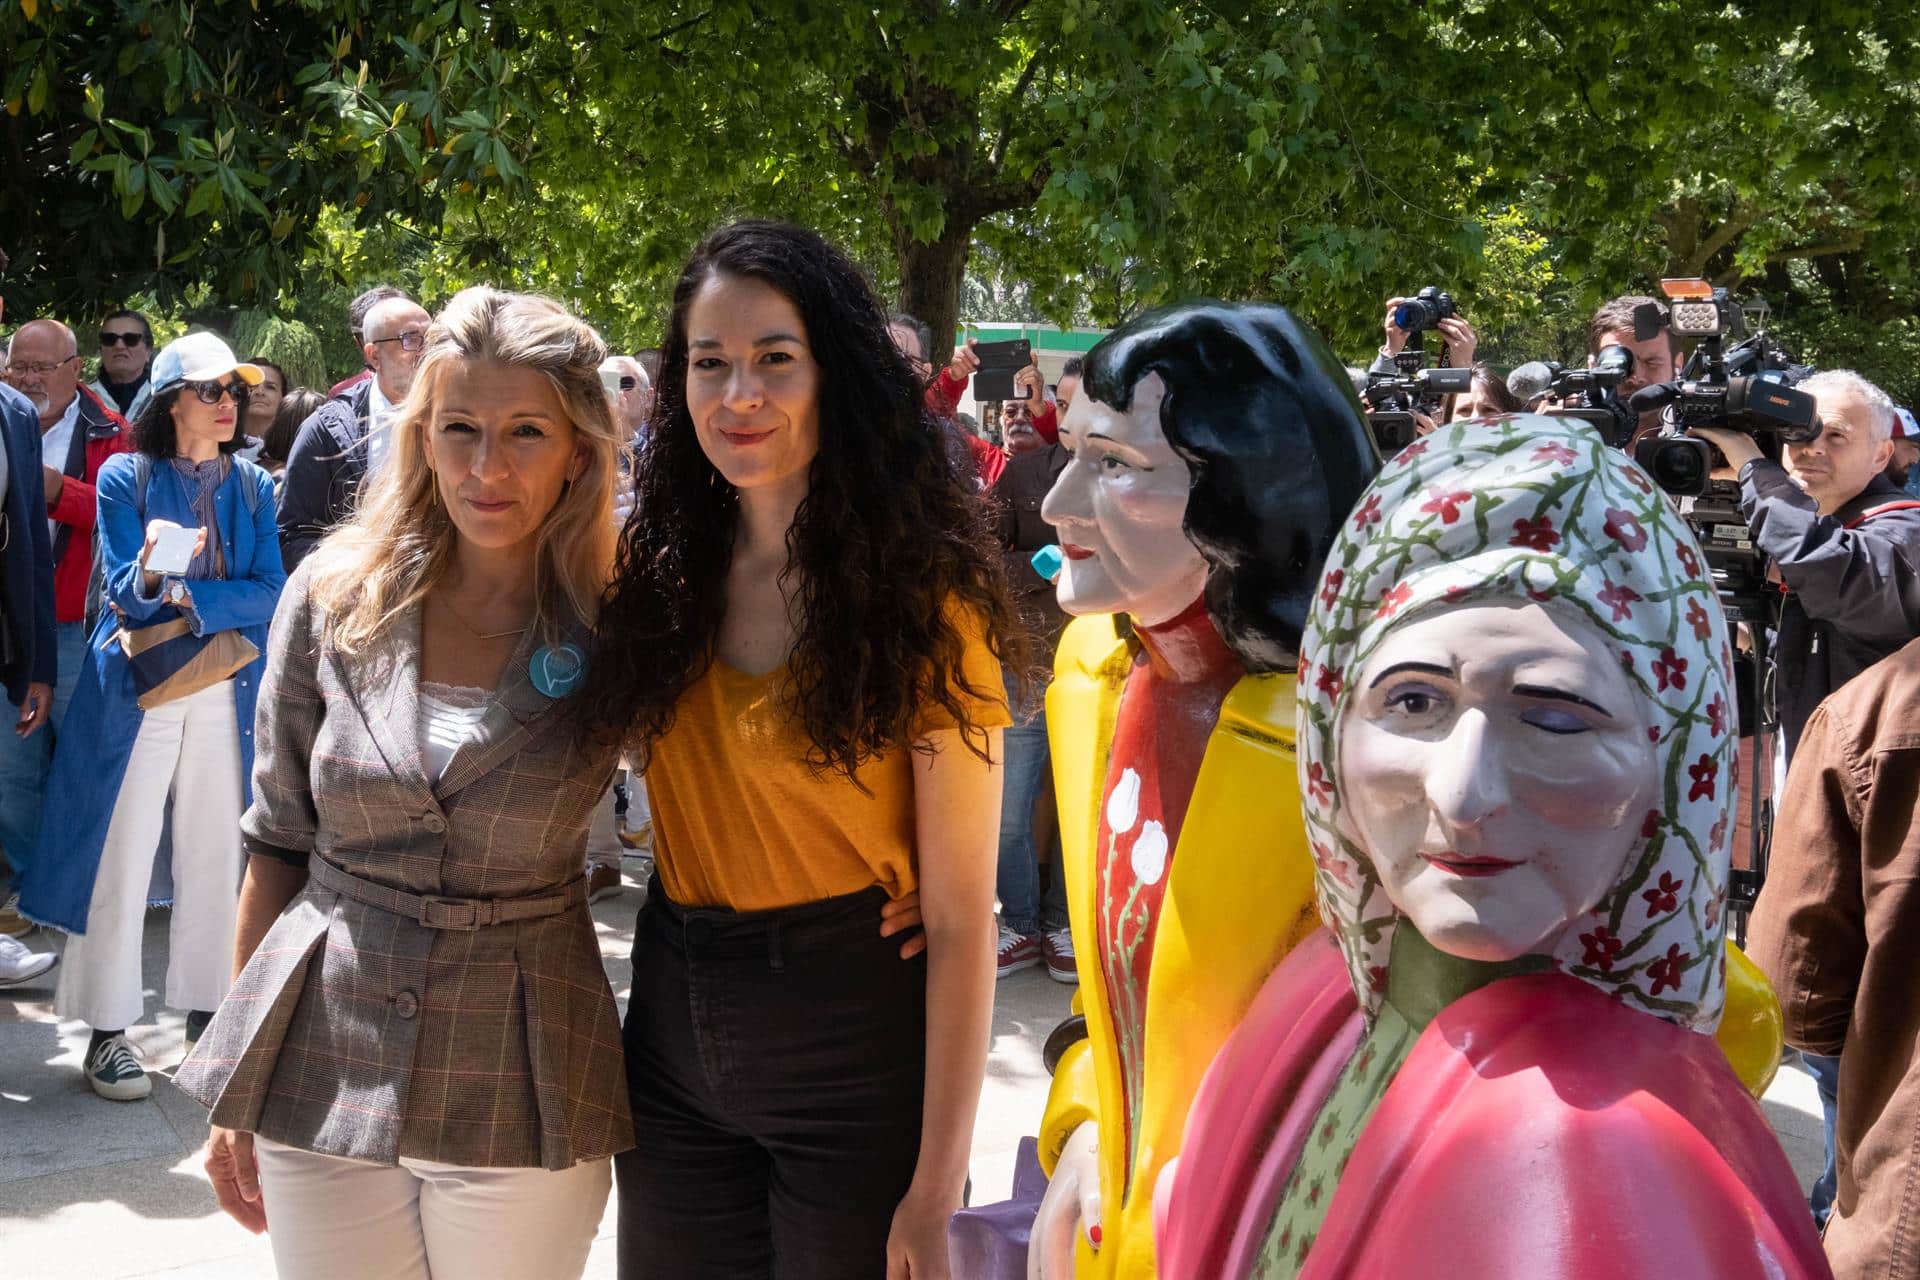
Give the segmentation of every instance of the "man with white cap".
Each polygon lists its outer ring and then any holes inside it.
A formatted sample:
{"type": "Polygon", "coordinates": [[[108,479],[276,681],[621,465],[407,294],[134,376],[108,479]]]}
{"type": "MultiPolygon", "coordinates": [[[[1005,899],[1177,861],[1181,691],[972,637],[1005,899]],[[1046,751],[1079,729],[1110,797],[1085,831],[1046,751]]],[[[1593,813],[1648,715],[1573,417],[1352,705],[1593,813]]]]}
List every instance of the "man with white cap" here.
{"type": "Polygon", "coordinates": [[[284,471],[279,526],[287,568],[296,567],[328,531],[352,516],[362,483],[379,469],[387,449],[386,429],[410,389],[423,352],[431,316],[413,300],[397,295],[380,302],[366,315],[363,352],[372,377],[324,403],[299,429],[284,471]]]}

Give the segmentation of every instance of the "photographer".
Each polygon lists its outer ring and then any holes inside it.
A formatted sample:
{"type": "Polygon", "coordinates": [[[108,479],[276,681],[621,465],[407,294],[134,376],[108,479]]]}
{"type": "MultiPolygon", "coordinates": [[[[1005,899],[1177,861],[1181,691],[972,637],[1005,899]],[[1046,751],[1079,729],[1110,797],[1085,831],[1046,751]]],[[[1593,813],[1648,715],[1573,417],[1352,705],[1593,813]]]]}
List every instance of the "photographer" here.
{"type": "MultiPolygon", "coordinates": [[[[1618,395],[1623,402],[1645,387],[1674,380],[1679,364],[1679,343],[1666,324],[1667,305],[1660,300],[1646,295],[1624,295],[1610,300],[1596,309],[1589,323],[1589,364],[1593,363],[1603,351],[1612,346],[1624,347],[1634,357],[1631,372],[1618,388],[1618,395]],[[1660,308],[1661,320],[1658,331],[1642,338],[1636,326],[1636,312],[1647,305],[1660,308]]],[[[1659,412],[1642,413],[1636,437],[1656,431],[1660,421],[1659,412]]]]}
{"type": "Polygon", "coordinates": [[[1765,457],[1752,435],[1727,429],[1695,428],[1692,433],[1718,447],[1740,479],[1742,513],[1758,546],[1771,558],[1785,594],[1776,645],[1781,724],[1790,757],[1810,713],[1829,693],[1920,634],[1920,508],[1883,474],[1893,452],[1894,406],[1882,390],[1849,370],[1816,373],[1798,388],[1814,399],[1822,429],[1812,442],[1783,445],[1784,466],[1765,457]]]}
{"type": "MultiPolygon", "coordinates": [[[[1445,358],[1440,367],[1472,368],[1478,337],[1464,316],[1456,313],[1439,319],[1434,327],[1441,335],[1445,346],[1445,358]]],[[[1394,297],[1386,300],[1383,327],[1385,340],[1370,371],[1390,373],[1394,371],[1394,357],[1399,354],[1416,331],[1403,328],[1396,322],[1396,315],[1414,299],[1394,297]]]]}

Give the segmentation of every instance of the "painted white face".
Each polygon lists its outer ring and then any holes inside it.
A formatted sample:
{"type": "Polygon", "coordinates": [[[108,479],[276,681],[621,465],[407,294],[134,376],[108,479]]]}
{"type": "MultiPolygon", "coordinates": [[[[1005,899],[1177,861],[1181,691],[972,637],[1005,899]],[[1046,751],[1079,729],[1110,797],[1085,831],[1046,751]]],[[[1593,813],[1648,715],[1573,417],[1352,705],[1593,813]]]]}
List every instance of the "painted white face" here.
{"type": "Polygon", "coordinates": [[[1183,520],[1189,496],[1190,470],[1165,437],[1159,422],[1165,386],[1158,374],[1149,374],[1134,387],[1131,408],[1125,414],[1083,393],[1074,398],[1060,426],[1060,441],[1071,457],[1042,506],[1042,517],[1056,530],[1065,564],[1055,586],[1059,603],[1070,614],[1126,612],[1144,626],[1158,625],[1178,615],[1201,596],[1208,565],[1184,532],[1183,520]]]}
{"type": "Polygon", "coordinates": [[[1424,937],[1442,951],[1473,960],[1499,961],[1550,951],[1568,924],[1588,915],[1617,881],[1640,839],[1641,817],[1657,795],[1657,759],[1641,705],[1598,629],[1569,610],[1532,604],[1442,610],[1409,621],[1390,634],[1362,669],[1341,726],[1342,831],[1366,852],[1392,902],[1424,937]]]}

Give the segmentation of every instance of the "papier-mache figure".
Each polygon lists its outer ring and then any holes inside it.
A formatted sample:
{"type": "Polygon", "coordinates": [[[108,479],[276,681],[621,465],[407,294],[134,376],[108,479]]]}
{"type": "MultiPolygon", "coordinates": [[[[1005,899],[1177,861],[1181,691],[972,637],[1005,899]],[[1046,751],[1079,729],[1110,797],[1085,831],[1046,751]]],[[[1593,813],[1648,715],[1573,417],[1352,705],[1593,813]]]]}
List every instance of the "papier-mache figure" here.
{"type": "Polygon", "coordinates": [[[1158,1262],[1168,1280],[1382,1277],[1493,1280],[1623,1277],[1816,1277],[1829,1275],[1796,1179],[1761,1112],[1713,1039],[1726,991],[1726,901],[1737,725],[1727,632],[1699,543],[1637,466],[1580,424],[1521,415],[1443,428],[1391,462],[1340,528],[1305,627],[1298,692],[1298,774],[1324,930],[1288,953],[1212,1066],[1188,1118],[1177,1164],[1162,1175],[1158,1262]]]}
{"type": "Polygon", "coordinates": [[[1297,643],[1324,552],[1379,463],[1344,372],[1319,339],[1278,306],[1201,303],[1158,311],[1111,334],[1087,354],[1083,386],[1060,428],[1072,458],[1042,508],[1065,557],[1057,595],[1070,614],[1127,615],[1125,639],[1108,616],[1079,618],[1063,636],[1048,704],[1065,871],[1088,1036],[1061,1057],[1041,1136],[1042,1163],[1053,1176],[1036,1221],[1031,1203],[964,1212],[954,1223],[954,1271],[972,1280],[1025,1275],[1029,1226],[1037,1274],[1136,1277],[1152,1273],[1151,1199],[1162,1163],[1179,1149],[1184,1118],[1207,1065],[1285,951],[1317,927],[1291,748],[1297,643]]]}

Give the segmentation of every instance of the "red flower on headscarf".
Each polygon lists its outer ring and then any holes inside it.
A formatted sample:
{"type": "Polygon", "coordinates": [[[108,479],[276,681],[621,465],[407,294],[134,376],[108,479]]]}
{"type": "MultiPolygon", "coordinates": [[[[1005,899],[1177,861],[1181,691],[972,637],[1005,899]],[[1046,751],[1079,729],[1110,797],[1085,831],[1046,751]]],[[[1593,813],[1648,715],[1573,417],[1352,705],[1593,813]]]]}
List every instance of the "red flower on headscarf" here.
{"type": "Polygon", "coordinates": [[[1331,785],[1325,774],[1324,766],[1319,762],[1312,762],[1308,769],[1308,786],[1310,797],[1314,802],[1323,805],[1330,802],[1332,794],[1331,785]]]}
{"type": "Polygon", "coordinates": [[[1430,514],[1440,514],[1443,524],[1452,524],[1459,519],[1461,505],[1472,501],[1473,493],[1466,491],[1452,491],[1438,494],[1421,504],[1420,511],[1430,514]]]}
{"type": "Polygon", "coordinates": [[[1371,991],[1383,993],[1386,989],[1388,980],[1388,970],[1386,966],[1369,966],[1368,971],[1369,987],[1371,991]]]}
{"type": "Polygon", "coordinates": [[[1608,606],[1612,612],[1611,620],[1616,622],[1629,619],[1631,615],[1631,604],[1641,601],[1643,597],[1628,586],[1612,584],[1610,579],[1598,597],[1600,603],[1608,606]]]}
{"type": "Polygon", "coordinates": [[[1618,508],[1608,508],[1603,528],[1606,533],[1630,552],[1637,553],[1646,546],[1647,537],[1643,527],[1632,513],[1618,508]]]}
{"type": "Polygon", "coordinates": [[[1561,541],[1561,536],[1553,527],[1550,517],[1542,516],[1535,518],[1524,518],[1514,521],[1514,531],[1508,545],[1526,547],[1539,552],[1549,551],[1561,541]]]}
{"type": "Polygon", "coordinates": [[[1604,925],[1597,925],[1592,932],[1579,935],[1579,939],[1585,949],[1582,963],[1599,968],[1603,972],[1610,972],[1612,961],[1624,947],[1624,941],[1615,935],[1604,925]]]}
{"type": "Polygon", "coordinates": [[[1355,529],[1364,529],[1370,525],[1382,521],[1380,495],[1376,493],[1368,496],[1367,500],[1354,512],[1353,521],[1355,529]]]}
{"type": "Polygon", "coordinates": [[[1377,616],[1381,618],[1389,618],[1412,597],[1411,587],[1405,583],[1397,583],[1384,594],[1377,609],[1377,616]]]}
{"type": "Polygon", "coordinates": [[[1334,607],[1339,593],[1344,585],[1345,575],[1343,570],[1335,569],[1327,574],[1322,586],[1320,596],[1323,608],[1330,609],[1334,607]]]}
{"type": "Polygon", "coordinates": [[[1641,835],[1642,839],[1651,839],[1658,833],[1661,822],[1661,815],[1658,809],[1649,809],[1643,820],[1641,835]]]}
{"type": "Polygon", "coordinates": [[[1322,664],[1319,669],[1316,683],[1319,690],[1333,698],[1337,698],[1343,689],[1343,677],[1340,671],[1322,664]]]}
{"type": "Polygon", "coordinates": [[[1664,988],[1678,989],[1680,985],[1681,971],[1690,957],[1677,943],[1670,946],[1665,956],[1649,965],[1648,976],[1652,979],[1651,994],[1657,997],[1664,988]]]}
{"type": "Polygon", "coordinates": [[[1427,452],[1428,446],[1426,440],[1416,440],[1404,448],[1398,456],[1398,461],[1405,462],[1423,455],[1427,452]]]}
{"type": "Polygon", "coordinates": [[[1314,861],[1317,867],[1328,874],[1346,888],[1352,889],[1351,868],[1346,862],[1338,859],[1324,844],[1313,842],[1312,846],[1314,861]]]}
{"type": "Polygon", "coordinates": [[[1686,683],[1687,660],[1678,656],[1671,647],[1665,647],[1652,665],[1652,669],[1657,681],[1657,691],[1665,691],[1670,688],[1684,691],[1686,683]]]}
{"type": "Polygon", "coordinates": [[[1531,454],[1534,461],[1562,465],[1571,464],[1577,460],[1577,455],[1574,450],[1557,441],[1544,443],[1531,454]]]}
{"type": "Polygon", "coordinates": [[[1676,548],[1680,564],[1683,570],[1689,578],[1697,577],[1699,570],[1699,561],[1692,547],[1682,543],[1676,548]]]}
{"type": "Polygon", "coordinates": [[[1715,782],[1718,771],[1718,763],[1704,752],[1696,763],[1688,766],[1688,773],[1692,782],[1687,797],[1689,803],[1703,798],[1713,799],[1715,795],[1715,782]]]}
{"type": "Polygon", "coordinates": [[[1726,894],[1722,891],[1714,896],[1710,901],[1704,913],[1704,923],[1708,929],[1717,928],[1724,905],[1726,894]]]}
{"type": "Polygon", "coordinates": [[[1641,895],[1648,904],[1648,919],[1653,918],[1661,914],[1670,913],[1677,908],[1677,895],[1684,883],[1668,872],[1662,872],[1658,885],[1654,888],[1644,891],[1641,895]]]}
{"type": "Polygon", "coordinates": [[[1721,695],[1716,693],[1712,701],[1707,708],[1707,713],[1712,735],[1716,738],[1723,736],[1726,730],[1726,705],[1721,695]]]}
{"type": "Polygon", "coordinates": [[[1649,481],[1637,467],[1621,467],[1619,472],[1630,484],[1644,494],[1652,492],[1652,487],[1649,481]]]}
{"type": "Polygon", "coordinates": [[[1729,822],[1730,814],[1728,810],[1722,810],[1719,815],[1710,833],[1710,845],[1716,847],[1721,844],[1726,834],[1729,822]]]}
{"type": "Polygon", "coordinates": [[[1685,617],[1686,622],[1692,627],[1697,640],[1705,640],[1711,631],[1711,618],[1698,599],[1690,599],[1685,617]]]}

